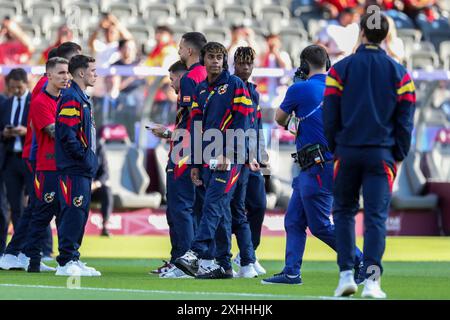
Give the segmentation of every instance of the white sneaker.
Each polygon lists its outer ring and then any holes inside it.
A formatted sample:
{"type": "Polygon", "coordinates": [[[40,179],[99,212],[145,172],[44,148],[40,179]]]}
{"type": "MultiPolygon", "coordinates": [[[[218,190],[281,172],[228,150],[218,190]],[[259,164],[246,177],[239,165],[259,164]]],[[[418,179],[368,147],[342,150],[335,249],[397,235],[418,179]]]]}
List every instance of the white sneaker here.
{"type": "Polygon", "coordinates": [[[366,279],[365,285],[361,296],[364,298],[384,299],[387,297],[386,293],[382,291],[380,284],[380,281],[370,280],[371,279],[366,279]]]}
{"type": "Polygon", "coordinates": [[[101,272],[97,271],[96,269],[92,267],[88,267],[85,263],[80,260],[76,261],[78,265],[81,269],[91,273],[91,276],[101,276],[101,272]]]}
{"type": "Polygon", "coordinates": [[[348,270],[346,271],[340,272],[340,277],[338,286],[335,291],[334,296],[337,297],[346,296],[350,296],[356,293],[358,288],[354,280],[353,276],[353,272],[352,270],[348,270]]]}
{"type": "Polygon", "coordinates": [[[17,257],[20,263],[22,263],[25,267],[25,269],[27,269],[29,264],[30,258],[28,257],[23,253],[19,253],[19,255],[17,257]]]}
{"type": "Polygon", "coordinates": [[[55,275],[60,276],[91,276],[91,272],[81,268],[78,263],[77,261],[70,261],[64,266],[57,266],[55,275]]]}
{"type": "Polygon", "coordinates": [[[258,275],[265,275],[266,273],[266,271],[259,262],[260,261],[256,260],[253,266],[254,266],[254,268],[258,275]]]}
{"type": "Polygon", "coordinates": [[[55,272],[56,270],[57,269],[46,265],[42,262],[40,264],[40,272],[55,272]]]}
{"type": "Polygon", "coordinates": [[[246,266],[241,266],[238,272],[237,273],[237,277],[242,278],[255,278],[259,275],[258,274],[253,265],[254,264],[250,264],[246,266]]]}
{"type": "Polygon", "coordinates": [[[26,270],[28,263],[25,265],[19,260],[17,256],[9,254],[4,254],[0,259],[0,269],[7,270],[26,270]]]}
{"type": "Polygon", "coordinates": [[[160,274],[159,277],[162,278],[193,278],[193,277],[186,274],[180,269],[175,266],[174,266],[166,272],[160,274]]]}

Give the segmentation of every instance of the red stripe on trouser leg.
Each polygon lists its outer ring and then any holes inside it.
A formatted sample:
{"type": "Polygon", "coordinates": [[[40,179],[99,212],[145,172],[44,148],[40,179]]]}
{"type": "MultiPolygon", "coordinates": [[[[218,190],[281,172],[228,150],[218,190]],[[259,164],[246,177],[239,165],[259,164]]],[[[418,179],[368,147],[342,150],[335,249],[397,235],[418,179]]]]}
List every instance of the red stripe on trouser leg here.
{"type": "Polygon", "coordinates": [[[389,186],[389,189],[391,193],[392,193],[394,178],[394,174],[393,170],[389,167],[385,161],[383,161],[383,164],[384,170],[386,174],[389,186]]]}
{"type": "Polygon", "coordinates": [[[240,172],[236,174],[237,169],[236,165],[235,167],[233,167],[230,174],[230,178],[227,184],[225,189],[225,193],[228,193],[231,189],[234,184],[235,184],[238,179],[240,172]]]}
{"type": "Polygon", "coordinates": [[[320,189],[322,186],[322,181],[320,175],[317,174],[316,176],[320,189]]]}
{"type": "Polygon", "coordinates": [[[338,159],[334,161],[333,179],[333,181],[335,180],[339,170],[340,164],[340,159],[338,159]]]}

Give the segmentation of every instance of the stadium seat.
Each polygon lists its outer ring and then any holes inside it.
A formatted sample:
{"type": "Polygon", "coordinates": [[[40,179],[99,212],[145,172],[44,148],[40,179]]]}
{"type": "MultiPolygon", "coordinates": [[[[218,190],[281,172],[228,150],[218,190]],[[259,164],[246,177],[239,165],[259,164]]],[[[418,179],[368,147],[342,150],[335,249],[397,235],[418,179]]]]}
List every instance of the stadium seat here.
{"type": "Polygon", "coordinates": [[[420,30],[414,29],[408,29],[404,28],[406,29],[398,29],[397,32],[398,37],[405,41],[411,40],[415,42],[419,42],[422,36],[422,32],[420,30]]]}
{"type": "MultiPolygon", "coordinates": [[[[184,20],[183,23],[177,22],[179,23],[173,23],[169,25],[173,32],[174,41],[177,43],[179,42],[183,34],[194,31],[193,28],[187,25],[184,25],[184,20]]],[[[176,20],[179,21],[181,20],[176,20]]]]}
{"type": "Polygon", "coordinates": [[[32,2],[29,6],[27,10],[27,14],[34,23],[42,24],[42,22],[51,17],[59,16],[61,12],[60,9],[59,3],[55,1],[39,1],[35,2],[32,2]]]}
{"type": "Polygon", "coordinates": [[[127,21],[127,19],[134,18],[138,16],[138,9],[136,5],[136,4],[131,3],[113,2],[108,4],[108,5],[105,9],[105,11],[112,14],[122,21],[127,21]]]}
{"type": "Polygon", "coordinates": [[[312,19],[307,22],[307,27],[308,33],[310,37],[312,40],[313,41],[317,40],[319,34],[327,25],[328,24],[326,20],[322,19],[318,20],[312,19]]]}
{"type": "Polygon", "coordinates": [[[166,20],[170,18],[176,18],[176,12],[175,8],[172,4],[158,3],[151,3],[146,5],[142,8],[142,12],[143,18],[145,18],[151,25],[155,26],[162,23],[166,20]]]}
{"type": "Polygon", "coordinates": [[[213,18],[214,16],[214,11],[212,7],[208,5],[204,4],[189,4],[185,6],[183,10],[180,14],[180,18],[185,19],[188,24],[189,22],[192,26],[195,22],[195,21],[213,18]]]}
{"type": "Polygon", "coordinates": [[[149,194],[145,193],[149,183],[149,178],[144,166],[144,154],[131,143],[124,127],[120,125],[113,125],[105,128],[101,131],[101,135],[105,142],[105,152],[108,162],[115,165],[110,165],[110,182],[114,197],[115,208],[125,209],[130,208],[159,208],[161,201],[161,193],[155,192],[149,194]]]}
{"type": "Polygon", "coordinates": [[[439,54],[442,62],[443,62],[443,66],[444,70],[450,70],[450,40],[445,41],[441,42],[439,50],[439,54]]]}
{"type": "Polygon", "coordinates": [[[154,32],[153,28],[144,24],[140,24],[132,23],[134,24],[129,24],[126,26],[128,30],[133,36],[136,42],[142,44],[154,38],[154,32]]]}
{"type": "Polygon", "coordinates": [[[438,202],[438,197],[434,194],[423,194],[425,188],[426,180],[420,168],[420,154],[411,150],[406,158],[398,169],[396,178],[393,187],[393,193],[391,205],[394,209],[426,209],[433,210],[437,208],[438,202]]]}
{"type": "Polygon", "coordinates": [[[89,18],[94,16],[98,16],[99,14],[99,5],[84,1],[76,1],[72,3],[71,3],[66,6],[63,6],[65,14],[67,18],[74,17],[74,16],[79,19],[81,19],[84,21],[89,18]]]}
{"type": "Polygon", "coordinates": [[[36,40],[40,40],[41,36],[41,30],[39,26],[39,25],[31,23],[21,23],[19,24],[22,29],[34,43],[36,40]]]}
{"type": "Polygon", "coordinates": [[[218,14],[219,18],[230,23],[241,22],[245,21],[243,20],[251,19],[252,16],[250,7],[242,5],[228,4],[230,5],[225,5],[218,14]]]}
{"type": "Polygon", "coordinates": [[[259,11],[256,16],[260,21],[267,21],[282,20],[286,20],[290,18],[290,13],[288,9],[286,7],[278,5],[264,5],[259,11]]]}
{"type": "Polygon", "coordinates": [[[208,41],[214,41],[222,43],[224,43],[228,40],[229,36],[229,29],[222,26],[206,26],[201,29],[202,31],[205,35],[208,41]]]}
{"type": "Polygon", "coordinates": [[[283,45],[283,48],[288,49],[295,43],[298,42],[304,42],[308,41],[308,35],[306,31],[293,27],[284,27],[279,31],[279,35],[283,45]]]}
{"type": "Polygon", "coordinates": [[[208,6],[214,10],[214,0],[174,0],[175,4],[174,4],[179,15],[181,16],[183,13],[186,7],[192,5],[196,5],[204,6],[202,5],[208,6]]]}
{"type": "Polygon", "coordinates": [[[310,44],[308,41],[302,41],[300,42],[295,42],[290,44],[289,51],[288,51],[291,58],[292,63],[293,67],[298,68],[300,65],[300,55],[303,49],[306,47],[310,44]]]}
{"type": "Polygon", "coordinates": [[[0,1],[0,9],[1,7],[0,15],[0,19],[2,19],[7,16],[11,17],[11,18],[22,14],[22,7],[19,3],[8,1],[4,0],[0,1]]]}
{"type": "Polygon", "coordinates": [[[420,69],[429,70],[438,69],[439,67],[439,58],[436,52],[427,51],[423,50],[415,50],[411,52],[409,59],[407,59],[407,64],[409,69],[420,69]]]}

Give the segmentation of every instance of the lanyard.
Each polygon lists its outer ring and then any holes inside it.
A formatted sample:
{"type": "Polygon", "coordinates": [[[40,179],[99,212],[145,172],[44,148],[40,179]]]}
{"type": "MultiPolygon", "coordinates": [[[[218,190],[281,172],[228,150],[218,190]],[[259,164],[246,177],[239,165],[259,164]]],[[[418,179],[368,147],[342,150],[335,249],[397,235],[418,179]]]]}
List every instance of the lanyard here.
{"type": "Polygon", "coordinates": [[[299,118],[300,123],[301,122],[305,120],[311,116],[316,112],[322,107],[323,103],[322,102],[309,113],[305,116],[299,118]]]}
{"type": "Polygon", "coordinates": [[[205,101],[204,108],[203,106],[204,111],[203,114],[204,112],[203,120],[206,119],[207,109],[207,107],[209,103],[211,98],[215,93],[217,90],[219,86],[217,86],[211,91],[210,91],[208,96],[205,101]]]}

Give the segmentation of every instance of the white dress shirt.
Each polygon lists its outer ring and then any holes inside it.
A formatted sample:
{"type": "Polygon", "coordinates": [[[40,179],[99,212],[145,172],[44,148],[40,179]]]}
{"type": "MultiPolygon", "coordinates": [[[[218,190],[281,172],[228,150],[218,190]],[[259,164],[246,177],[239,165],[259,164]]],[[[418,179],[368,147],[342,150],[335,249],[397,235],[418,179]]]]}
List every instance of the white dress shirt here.
{"type": "MultiPolygon", "coordinates": [[[[20,108],[19,119],[19,126],[22,121],[22,119],[25,107],[26,99],[29,92],[28,89],[20,98],[21,102],[19,107],[18,104],[18,98],[16,95],[13,100],[11,113],[10,124],[13,125],[14,121],[14,117],[16,113],[16,111],[18,107],[20,108]]],[[[20,136],[17,136],[15,140],[14,147],[14,152],[22,152],[22,144],[20,136]]]]}

